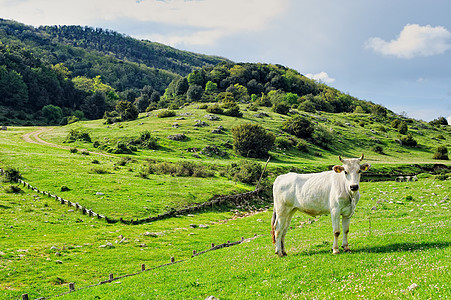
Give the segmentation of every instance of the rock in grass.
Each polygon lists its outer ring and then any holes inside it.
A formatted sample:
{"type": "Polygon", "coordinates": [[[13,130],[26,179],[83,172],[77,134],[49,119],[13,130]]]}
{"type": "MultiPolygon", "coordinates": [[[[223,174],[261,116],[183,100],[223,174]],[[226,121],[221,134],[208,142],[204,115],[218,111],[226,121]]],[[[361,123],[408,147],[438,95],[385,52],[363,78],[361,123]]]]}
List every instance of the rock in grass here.
{"type": "Polygon", "coordinates": [[[417,288],[419,286],[415,283],[414,283],[408,287],[408,290],[411,291],[417,288]]]}
{"type": "Polygon", "coordinates": [[[219,300],[219,299],[213,296],[210,296],[205,299],[206,300],[219,300]]]}

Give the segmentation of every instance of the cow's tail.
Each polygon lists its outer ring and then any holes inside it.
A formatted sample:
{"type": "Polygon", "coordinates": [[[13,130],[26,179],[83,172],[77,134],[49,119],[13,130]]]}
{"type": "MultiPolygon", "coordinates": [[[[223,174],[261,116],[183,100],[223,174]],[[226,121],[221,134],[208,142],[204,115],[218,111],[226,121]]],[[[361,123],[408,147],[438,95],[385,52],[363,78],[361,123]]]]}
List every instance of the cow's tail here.
{"type": "Polygon", "coordinates": [[[276,212],[275,207],[274,210],[271,222],[271,231],[272,241],[274,245],[276,241],[275,240],[275,223],[277,215],[276,212]]]}

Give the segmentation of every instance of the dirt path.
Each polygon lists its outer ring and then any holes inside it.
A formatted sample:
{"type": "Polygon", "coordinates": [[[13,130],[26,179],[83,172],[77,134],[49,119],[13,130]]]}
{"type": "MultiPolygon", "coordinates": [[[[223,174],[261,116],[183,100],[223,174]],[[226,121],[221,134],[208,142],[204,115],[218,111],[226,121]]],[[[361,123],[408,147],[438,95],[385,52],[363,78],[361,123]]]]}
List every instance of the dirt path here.
{"type": "MultiPolygon", "coordinates": [[[[22,138],[25,142],[48,146],[61,149],[65,149],[69,150],[71,147],[67,146],[63,146],[45,141],[45,140],[41,139],[40,135],[43,133],[48,132],[52,130],[52,128],[42,127],[41,127],[36,131],[31,132],[23,135],[22,138]]],[[[86,151],[90,153],[91,154],[100,155],[110,157],[115,157],[112,155],[110,155],[102,153],[90,151],[88,151],[85,149],[79,149],[82,151],[86,151]]]]}

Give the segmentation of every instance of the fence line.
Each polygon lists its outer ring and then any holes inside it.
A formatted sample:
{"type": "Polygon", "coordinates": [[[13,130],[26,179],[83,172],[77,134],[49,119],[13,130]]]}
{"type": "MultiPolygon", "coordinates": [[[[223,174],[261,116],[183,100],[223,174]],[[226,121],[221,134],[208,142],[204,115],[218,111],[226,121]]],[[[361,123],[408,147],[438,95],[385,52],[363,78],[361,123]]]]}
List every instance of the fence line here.
{"type": "MultiPolygon", "coordinates": [[[[64,293],[52,296],[46,297],[40,297],[35,300],[48,299],[53,297],[57,297],[69,294],[73,292],[90,288],[109,283],[116,281],[120,279],[138,275],[148,271],[154,270],[160,268],[169,266],[183,262],[187,261],[189,259],[176,260],[172,256],[169,263],[167,263],[146,269],[145,264],[141,264],[141,271],[136,272],[115,277],[114,278],[114,274],[110,274],[107,280],[100,281],[99,283],[75,289],[75,283],[69,283],[69,291],[64,293]]],[[[229,241],[226,243],[218,245],[211,244],[211,248],[205,250],[200,252],[196,252],[196,250],[193,250],[193,253],[190,258],[193,258],[211,251],[219,250],[220,249],[235,246],[247,242],[249,242],[255,239],[265,235],[260,235],[254,234],[254,236],[246,239],[243,236],[239,241],[231,242],[229,241]]],[[[22,297],[23,300],[28,300],[28,294],[23,294],[22,297]]]]}
{"type": "MultiPolygon", "coordinates": [[[[142,219],[130,220],[124,220],[123,218],[115,219],[95,212],[91,209],[89,209],[77,203],[72,202],[56,195],[51,194],[50,192],[42,191],[21,179],[17,179],[17,182],[27,188],[54,199],[63,205],[65,204],[76,209],[81,211],[84,214],[104,220],[109,223],[116,223],[120,222],[124,224],[133,225],[148,223],[173,217],[180,215],[185,215],[191,213],[200,211],[208,208],[212,208],[216,205],[222,205],[227,203],[231,203],[235,205],[240,205],[249,204],[252,199],[258,196],[262,189],[260,188],[256,189],[256,190],[234,195],[214,195],[210,200],[203,203],[179,209],[172,209],[159,215],[142,219]]],[[[0,168],[0,174],[4,174],[4,170],[0,168]]]]}

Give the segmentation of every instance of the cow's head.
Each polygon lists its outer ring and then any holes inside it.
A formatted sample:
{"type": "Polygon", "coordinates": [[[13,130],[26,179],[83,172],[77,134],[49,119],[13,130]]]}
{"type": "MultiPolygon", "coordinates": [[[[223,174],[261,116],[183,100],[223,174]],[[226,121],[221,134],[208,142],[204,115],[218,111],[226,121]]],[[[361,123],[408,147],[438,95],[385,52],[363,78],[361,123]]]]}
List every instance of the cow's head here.
{"type": "Polygon", "coordinates": [[[360,176],[361,172],[366,171],[372,166],[367,163],[361,164],[359,163],[363,160],[364,156],[363,153],[360,158],[348,159],[343,159],[339,156],[340,161],[344,164],[340,166],[338,164],[332,168],[337,173],[344,173],[347,185],[352,192],[356,192],[359,190],[360,176]]]}

